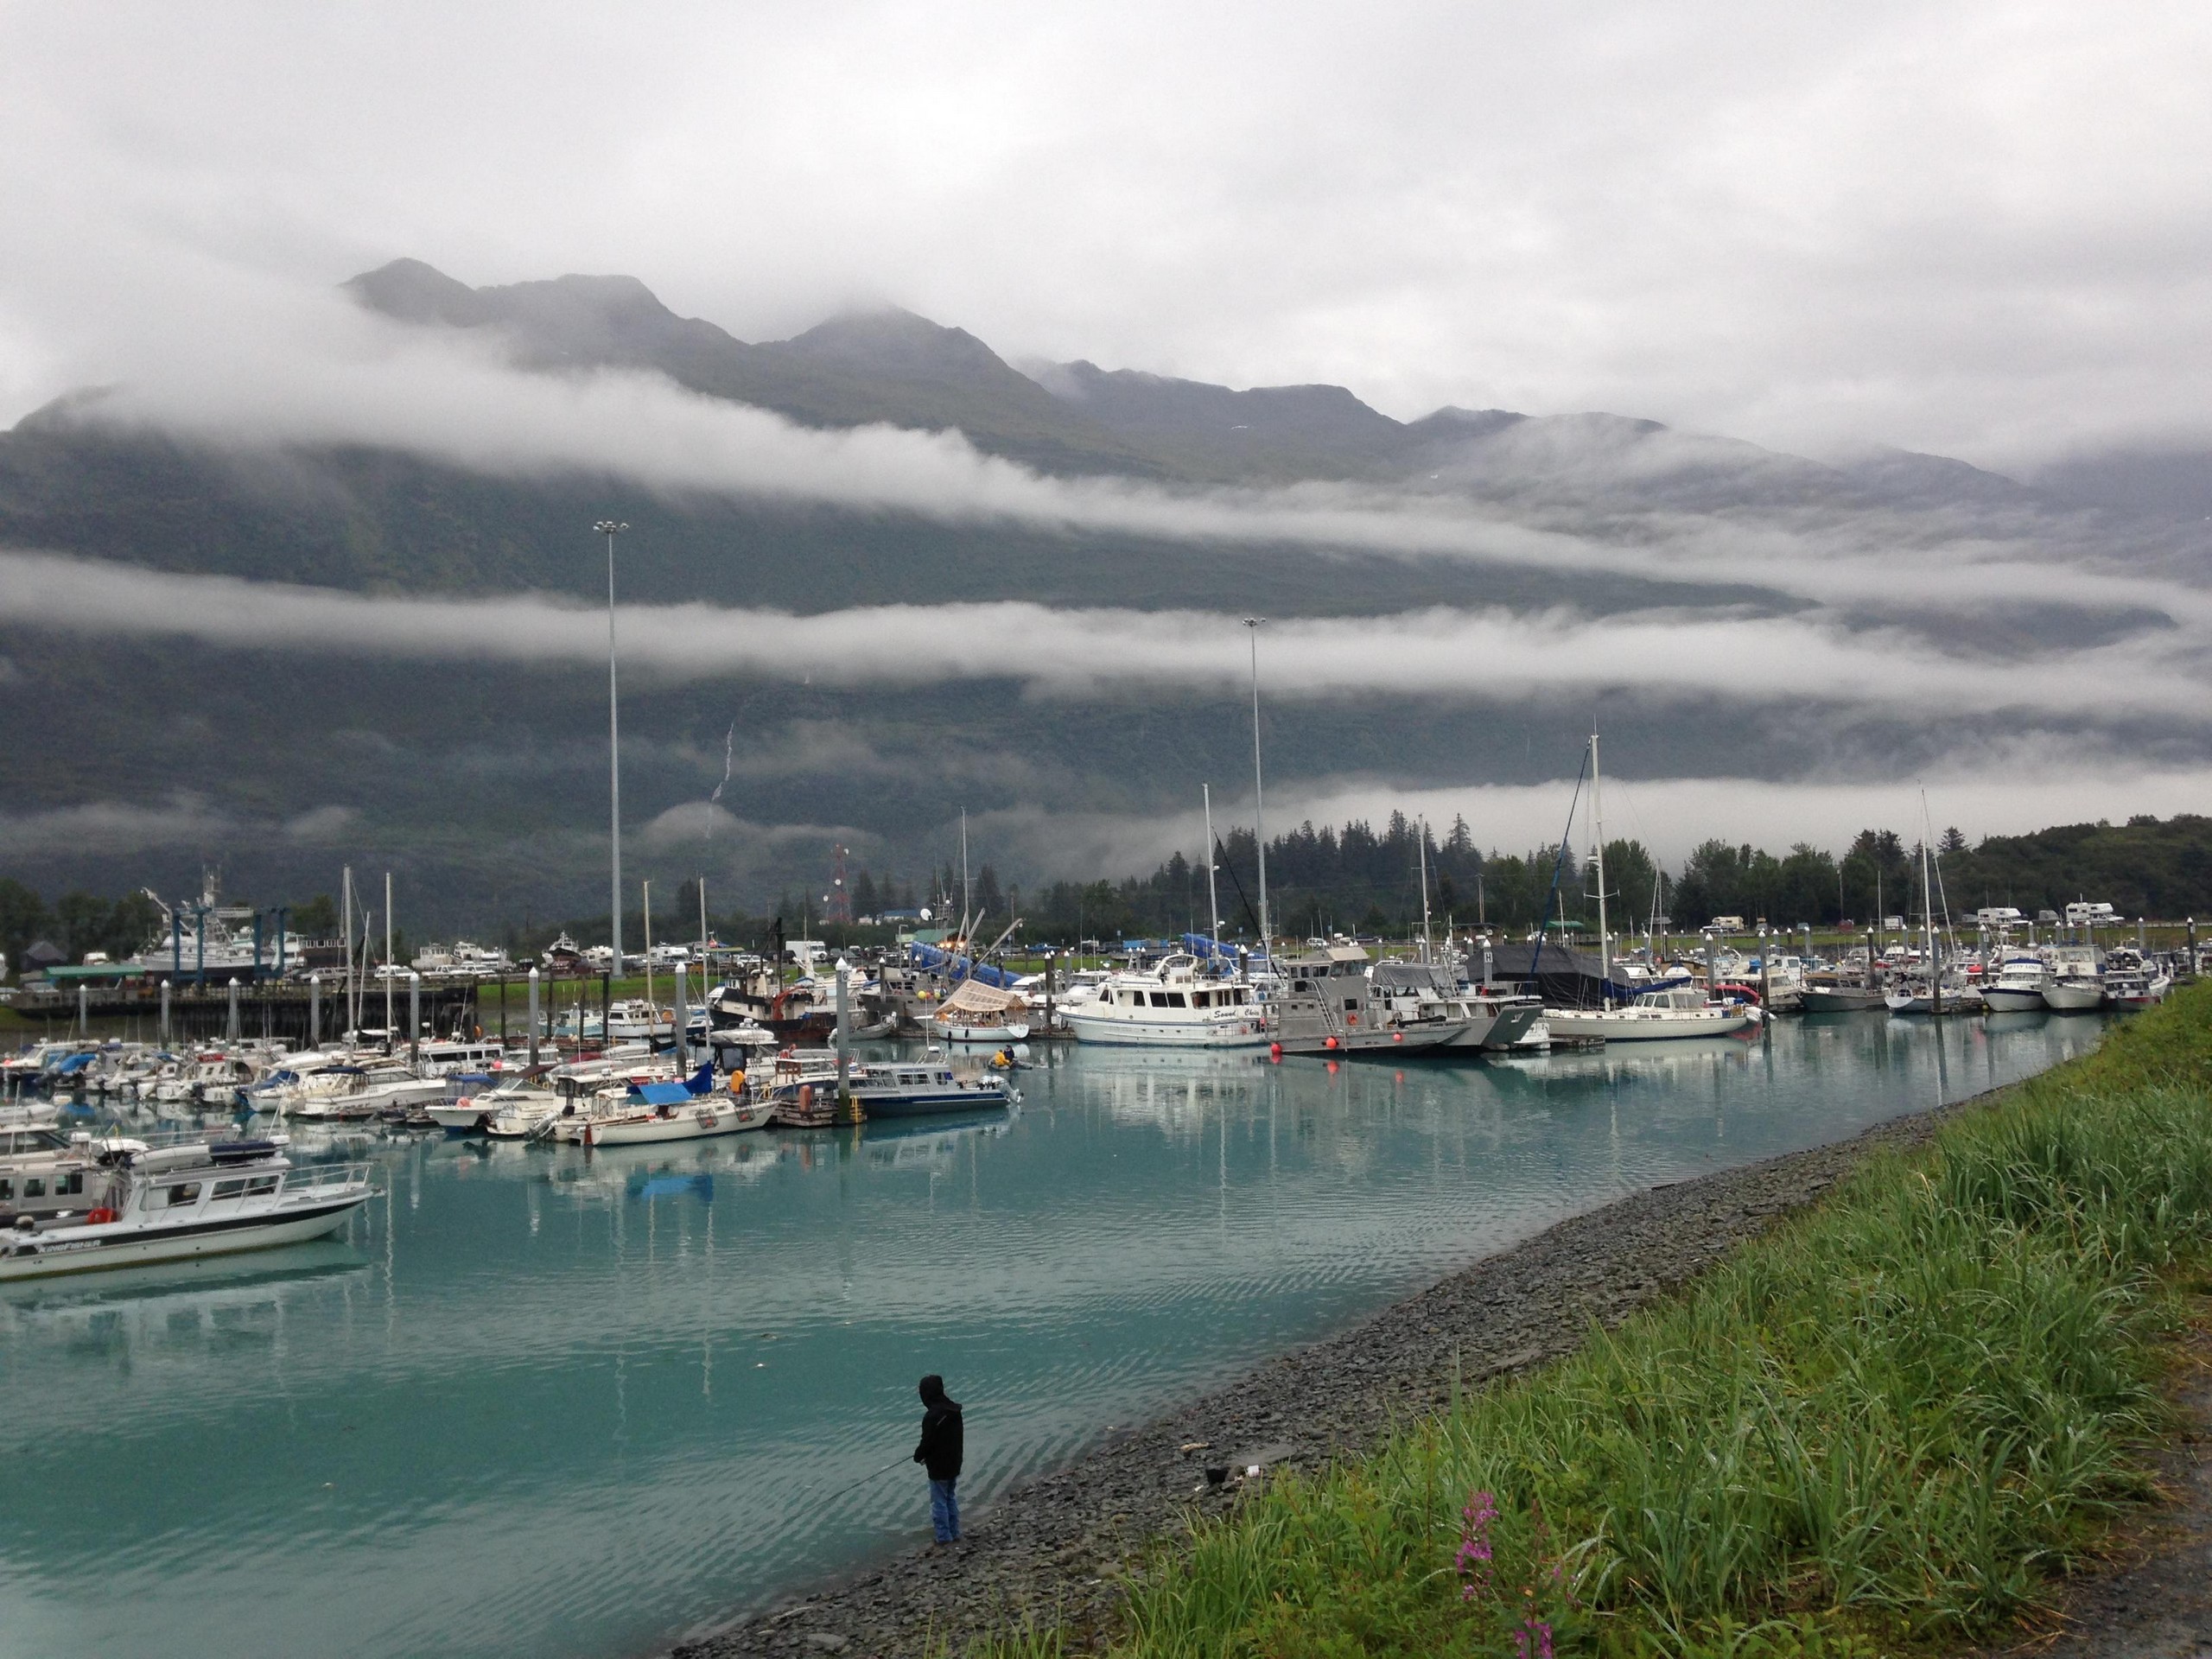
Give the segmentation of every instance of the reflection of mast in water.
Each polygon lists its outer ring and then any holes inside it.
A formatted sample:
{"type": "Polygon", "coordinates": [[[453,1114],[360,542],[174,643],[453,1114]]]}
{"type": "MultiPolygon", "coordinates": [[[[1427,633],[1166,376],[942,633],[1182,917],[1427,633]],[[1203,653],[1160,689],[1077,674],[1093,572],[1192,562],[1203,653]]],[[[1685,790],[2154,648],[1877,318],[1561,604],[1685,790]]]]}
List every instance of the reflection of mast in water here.
{"type": "Polygon", "coordinates": [[[1941,1021],[1930,1021],[1935,1027],[1933,1034],[1936,1054],[1937,1087],[1936,1104],[1939,1107],[1948,1103],[1950,1097],[1948,1071],[1947,1033],[1953,1028],[1962,1028],[1941,1021]]]}

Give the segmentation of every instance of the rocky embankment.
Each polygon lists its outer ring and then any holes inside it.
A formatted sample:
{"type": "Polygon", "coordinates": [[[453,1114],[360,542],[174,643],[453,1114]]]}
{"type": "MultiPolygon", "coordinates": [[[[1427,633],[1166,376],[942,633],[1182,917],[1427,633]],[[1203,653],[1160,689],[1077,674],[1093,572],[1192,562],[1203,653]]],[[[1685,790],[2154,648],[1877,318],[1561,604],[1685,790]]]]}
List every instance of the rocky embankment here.
{"type": "Polygon", "coordinates": [[[1928,1136],[1939,1113],[1897,1118],[1849,1141],[1640,1192],[1562,1223],[1394,1305],[1351,1331],[1277,1359],[1235,1383],[1143,1426],[1114,1433],[1076,1461],[965,1516],[967,1535],[957,1546],[916,1551],[676,1649],[679,1659],[799,1655],[918,1656],[932,1648],[957,1656],[974,1638],[1033,1624],[1065,1625],[1077,1638],[1103,1636],[1114,1623],[1119,1574],[1191,1513],[1233,1504],[1249,1468],[1320,1465],[1337,1453],[1367,1449],[1394,1421],[1447,1402],[1454,1388],[1532,1367],[1576,1347],[1593,1324],[1610,1325],[1672,1290],[1785,1213],[1816,1201],[1878,1145],[1908,1145],[1928,1136]],[[1208,1467],[1234,1471],[1218,1488],[1208,1483],[1208,1467]]]}

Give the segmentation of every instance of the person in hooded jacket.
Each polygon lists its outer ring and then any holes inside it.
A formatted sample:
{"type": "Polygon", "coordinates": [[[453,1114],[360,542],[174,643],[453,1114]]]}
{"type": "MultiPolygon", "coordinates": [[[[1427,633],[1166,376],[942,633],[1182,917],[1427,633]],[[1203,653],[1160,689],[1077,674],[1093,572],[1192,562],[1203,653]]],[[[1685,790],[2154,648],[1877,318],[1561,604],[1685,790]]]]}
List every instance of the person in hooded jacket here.
{"type": "Polygon", "coordinates": [[[947,1395],[942,1376],[932,1373],[920,1379],[918,1395],[925,1408],[919,1440],[912,1460],[924,1465],[929,1481],[931,1516],[936,1540],[941,1543],[957,1541],[960,1536],[957,1484],[962,1467],[963,1444],[962,1407],[947,1395]]]}

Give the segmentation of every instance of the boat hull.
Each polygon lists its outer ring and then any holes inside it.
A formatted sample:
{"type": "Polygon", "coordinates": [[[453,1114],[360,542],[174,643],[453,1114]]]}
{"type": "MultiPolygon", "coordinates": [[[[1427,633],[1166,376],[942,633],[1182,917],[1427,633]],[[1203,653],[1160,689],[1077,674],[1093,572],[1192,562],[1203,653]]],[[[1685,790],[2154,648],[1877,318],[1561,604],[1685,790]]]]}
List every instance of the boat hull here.
{"type": "Polygon", "coordinates": [[[121,1268],[271,1249],[325,1236],[340,1227],[371,1196],[365,1191],[296,1214],[203,1224],[171,1233],[144,1234],[124,1230],[72,1230],[102,1236],[72,1238],[33,1239],[0,1257],[0,1283],[68,1274],[121,1268]]]}
{"type": "Polygon", "coordinates": [[[2044,1006],[2055,1012],[2082,1012],[2097,1010],[2103,1006],[2105,996],[2101,985],[2077,983],[2069,984],[2061,983],[2046,986],[2042,994],[2044,1006]]]}
{"type": "Polygon", "coordinates": [[[1077,1041],[1091,1044],[1217,1050],[1264,1047],[1272,1040],[1264,1019],[1246,1016],[1233,1022],[1167,1021],[1154,1022],[1110,1018],[1100,1014],[1063,1008],[1061,1017],[1077,1041]]]}
{"type": "Polygon", "coordinates": [[[765,1128],[771,1109],[766,1103],[735,1103],[701,1096],[702,1103],[679,1108],[666,1117],[587,1120],[582,1136],[584,1146],[602,1148],[702,1139],[765,1128]]]}
{"type": "Polygon", "coordinates": [[[2044,1012],[2049,1007],[2043,989],[1998,987],[1986,987],[1980,995],[1988,1011],[1997,1013],[2044,1012]]]}
{"type": "Polygon", "coordinates": [[[1860,1012],[1881,1009],[1885,1006],[1884,995],[1881,991],[1850,988],[1808,987],[1802,993],[1801,1011],[1806,1014],[1860,1012]]]}
{"type": "Polygon", "coordinates": [[[857,1092],[855,1100],[866,1121],[989,1110],[1002,1108],[1010,1103],[1007,1091],[986,1087],[873,1096],[857,1092]]]}
{"type": "Polygon", "coordinates": [[[1649,1011],[1633,1008],[1601,1011],[1548,1010],[1544,1017],[1553,1039],[1620,1041],[1669,1040],[1731,1036],[1755,1024],[1759,1016],[1751,1010],[1681,1010],[1649,1011]]]}

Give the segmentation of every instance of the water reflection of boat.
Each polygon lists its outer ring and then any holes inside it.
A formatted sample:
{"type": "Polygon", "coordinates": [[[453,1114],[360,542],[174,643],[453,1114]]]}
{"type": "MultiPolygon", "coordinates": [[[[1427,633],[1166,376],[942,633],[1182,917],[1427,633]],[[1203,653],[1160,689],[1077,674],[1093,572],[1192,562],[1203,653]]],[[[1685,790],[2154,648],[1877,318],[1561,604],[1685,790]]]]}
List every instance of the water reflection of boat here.
{"type": "Polygon", "coordinates": [[[165,1331],[172,1321],[225,1308],[278,1303],[304,1287],[366,1279],[371,1266],[353,1246],[334,1238],[299,1244],[285,1251],[280,1266],[267,1259],[208,1258],[111,1270],[90,1278],[67,1277],[32,1281],[0,1287],[0,1304],[7,1319],[31,1324],[92,1322],[118,1310],[138,1310],[158,1315],[165,1331]]]}

